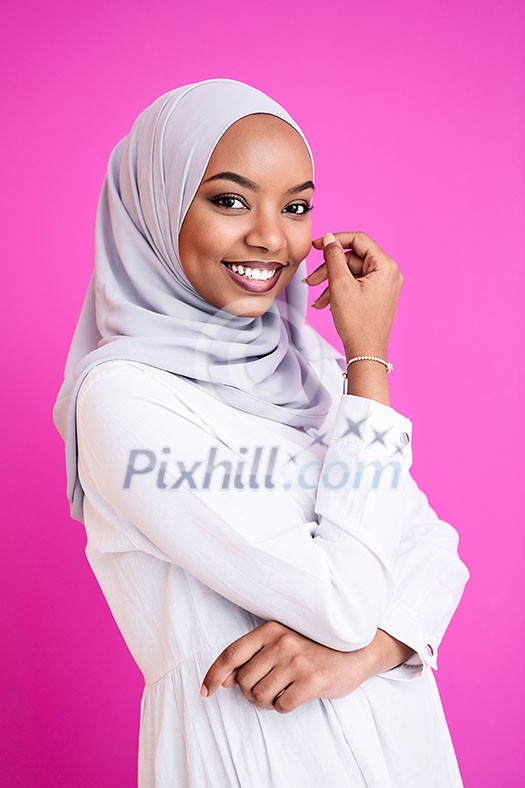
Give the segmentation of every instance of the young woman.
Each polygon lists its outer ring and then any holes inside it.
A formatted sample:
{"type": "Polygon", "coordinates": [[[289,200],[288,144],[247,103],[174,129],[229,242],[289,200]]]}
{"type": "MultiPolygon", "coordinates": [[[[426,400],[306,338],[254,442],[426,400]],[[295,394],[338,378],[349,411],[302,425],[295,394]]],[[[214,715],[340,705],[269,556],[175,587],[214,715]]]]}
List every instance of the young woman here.
{"type": "Polygon", "coordinates": [[[278,103],[251,86],[230,79],[210,79],[168,92],[145,109],[111,154],[98,208],[94,271],[68,356],[65,377],[54,408],[54,421],[65,441],[71,515],[86,526],[87,557],[128,646],[146,679],[141,708],[138,773],[140,788],[304,788],[360,786],[371,788],[449,788],[463,784],[434,677],[438,649],[470,574],[459,556],[457,530],[439,518],[412,477],[412,421],[390,406],[388,342],[403,278],[396,263],[365,233],[348,231],[312,241],[310,212],[315,187],[312,152],[299,126],[278,103]],[[317,306],[329,306],[342,347],[340,353],[305,321],[309,284],[327,283],[317,306]],[[306,280],[306,255],[319,249],[320,265],[306,280]]]}

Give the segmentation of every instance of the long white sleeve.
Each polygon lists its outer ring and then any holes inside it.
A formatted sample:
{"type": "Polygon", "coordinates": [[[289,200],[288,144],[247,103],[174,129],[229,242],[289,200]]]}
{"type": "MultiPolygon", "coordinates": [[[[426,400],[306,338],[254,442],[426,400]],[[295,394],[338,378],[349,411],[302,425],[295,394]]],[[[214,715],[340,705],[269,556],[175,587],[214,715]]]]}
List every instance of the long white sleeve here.
{"type": "Polygon", "coordinates": [[[416,654],[400,666],[381,675],[397,679],[415,678],[429,668],[437,669],[438,652],[442,639],[463,595],[465,586],[471,576],[469,570],[458,554],[459,534],[451,524],[440,518],[430,505],[427,497],[410,473],[407,477],[407,489],[410,493],[410,502],[406,517],[405,531],[399,546],[395,569],[395,587],[390,606],[378,624],[380,628],[414,649],[416,654]]]}
{"type": "MultiPolygon", "coordinates": [[[[378,625],[381,629],[414,649],[416,653],[402,664],[380,675],[388,679],[413,680],[431,668],[437,670],[439,647],[449,624],[461,600],[465,586],[470,576],[469,570],[458,554],[459,533],[450,523],[440,519],[410,472],[405,476],[409,501],[394,570],[395,586],[391,604],[378,625]]],[[[316,370],[330,390],[335,402],[341,398],[341,371],[346,367],[346,358],[315,331],[312,340],[312,348],[320,344],[324,349],[322,360],[316,362],[316,370]]]]}
{"type": "MultiPolygon", "coordinates": [[[[291,508],[289,493],[277,485],[274,489],[217,490],[193,488],[189,483],[173,488],[157,486],[158,474],[141,474],[124,485],[132,451],[143,457],[162,457],[162,449],[169,446],[187,470],[199,465],[217,442],[169,388],[143,373],[139,366],[125,361],[103,363],[91,371],[79,391],[77,406],[77,429],[80,481],[87,494],[97,495],[115,512],[134,547],[183,568],[218,593],[261,618],[274,619],[331,648],[348,651],[364,647],[372,640],[380,622],[390,611],[395,585],[394,569],[410,500],[408,475],[412,460],[411,445],[412,423],[394,409],[368,399],[347,395],[341,398],[333,426],[333,435],[323,463],[315,504],[319,520],[306,521],[299,507],[291,508]],[[374,490],[374,467],[362,468],[372,462],[378,463],[380,485],[374,490]],[[384,482],[393,477],[397,486],[384,482]]],[[[218,459],[239,462],[239,454],[223,445],[218,459]]]]}
{"type": "MultiPolygon", "coordinates": [[[[397,667],[380,675],[393,679],[407,680],[415,678],[431,667],[437,669],[438,649],[450,621],[459,604],[470,573],[458,554],[459,535],[452,525],[440,519],[408,470],[404,478],[403,514],[399,518],[385,507],[380,498],[376,499],[380,508],[377,516],[383,518],[383,527],[393,522],[403,524],[401,535],[396,531],[393,538],[389,564],[394,580],[390,603],[378,620],[377,626],[415,650],[416,654],[397,667]]],[[[389,422],[388,409],[368,399],[354,398],[358,401],[352,407],[354,421],[367,417],[362,429],[353,431],[341,441],[333,440],[325,460],[337,462],[341,449],[340,444],[346,441],[355,443],[357,447],[369,445],[369,450],[376,445],[376,459],[384,462],[388,452],[376,437],[389,422]],[[381,417],[384,421],[383,427],[377,427],[381,417]]],[[[339,499],[329,497],[332,507],[338,505],[339,499]]],[[[332,510],[325,508],[326,513],[332,512],[331,520],[336,521],[337,517],[332,510]]],[[[398,456],[399,451],[394,450],[394,457],[398,456]]],[[[369,516],[371,511],[368,503],[367,510],[369,516]]]]}

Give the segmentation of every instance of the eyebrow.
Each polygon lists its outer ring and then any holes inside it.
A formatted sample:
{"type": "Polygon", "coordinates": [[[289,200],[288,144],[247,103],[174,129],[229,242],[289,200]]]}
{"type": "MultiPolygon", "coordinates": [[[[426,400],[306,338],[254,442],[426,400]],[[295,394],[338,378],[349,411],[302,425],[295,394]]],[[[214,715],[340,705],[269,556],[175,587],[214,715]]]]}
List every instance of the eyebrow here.
{"type": "MultiPolygon", "coordinates": [[[[227,171],[216,174],[202,182],[206,183],[220,179],[233,181],[239,185],[257,192],[259,191],[259,186],[249,179],[237,173],[230,171],[227,171]]],[[[315,189],[314,183],[311,181],[307,181],[289,189],[284,193],[289,194],[294,194],[302,191],[308,188],[315,189]]]]}

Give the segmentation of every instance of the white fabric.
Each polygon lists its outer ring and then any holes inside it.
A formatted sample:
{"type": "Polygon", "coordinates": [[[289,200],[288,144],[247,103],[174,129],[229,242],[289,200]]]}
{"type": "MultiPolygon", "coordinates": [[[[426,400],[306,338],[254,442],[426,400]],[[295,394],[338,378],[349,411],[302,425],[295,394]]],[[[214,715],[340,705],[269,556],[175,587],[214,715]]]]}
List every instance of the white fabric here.
{"type": "MultiPolygon", "coordinates": [[[[453,788],[463,786],[434,675],[439,645],[470,575],[458,554],[458,534],[452,526],[439,518],[409,472],[412,461],[412,422],[394,409],[369,399],[341,393],[341,370],[332,347],[314,366],[332,395],[334,405],[321,429],[306,431],[238,410],[213,397],[188,380],[137,361],[108,360],[91,369],[80,387],[77,406],[79,476],[84,492],[84,523],[88,537],[86,554],[120,630],[146,681],[141,706],[139,749],[139,788],[347,788],[453,788]],[[210,665],[227,645],[266,620],[275,620],[331,648],[348,651],[368,645],[378,626],[414,648],[418,654],[403,665],[372,678],[344,698],[312,700],[287,714],[258,709],[244,698],[238,686],[218,689],[212,697],[201,701],[198,689],[210,665]],[[214,469],[210,489],[202,489],[203,472],[211,447],[218,447],[215,462],[252,458],[256,446],[264,449],[256,480],[262,485],[271,446],[280,448],[272,475],[275,489],[229,489],[219,489],[223,475],[214,469]],[[357,489],[337,485],[345,462],[354,476],[358,462],[387,461],[393,453],[399,464],[401,484],[395,489],[373,488],[365,472],[357,489]],[[158,462],[154,471],[133,476],[123,487],[131,451],[151,452],[158,462]],[[171,451],[161,490],[156,483],[163,448],[171,451]],[[194,490],[187,477],[173,490],[181,471],[193,469],[194,490]],[[311,489],[297,483],[299,469],[311,489]],[[349,419],[362,425],[347,434],[349,419]],[[329,467],[331,488],[321,480],[329,467]]],[[[147,469],[146,453],[133,460],[134,468],[147,469]]],[[[319,335],[307,326],[306,336],[319,346],[319,335]]]]}
{"type": "Polygon", "coordinates": [[[53,409],[53,420],[65,443],[68,499],[72,518],[82,521],[82,489],[77,476],[75,413],[77,390],[90,367],[117,357],[140,362],[195,380],[211,395],[240,409],[298,427],[320,427],[331,405],[328,393],[308,362],[302,336],[307,308],[308,287],[300,280],[307,275],[306,261],[302,260],[289,284],[279,292],[267,311],[256,317],[241,317],[209,304],[190,284],[179,256],[179,232],[215,147],[226,130],[239,119],[254,113],[272,114],[288,123],[302,138],[314,166],[312,152],[300,127],[279,103],[252,86],[236,80],[216,78],[181,86],[160,96],[137,117],[129,133],[112,150],[99,199],[95,235],[95,264],[67,358],[64,378],[53,409]]]}

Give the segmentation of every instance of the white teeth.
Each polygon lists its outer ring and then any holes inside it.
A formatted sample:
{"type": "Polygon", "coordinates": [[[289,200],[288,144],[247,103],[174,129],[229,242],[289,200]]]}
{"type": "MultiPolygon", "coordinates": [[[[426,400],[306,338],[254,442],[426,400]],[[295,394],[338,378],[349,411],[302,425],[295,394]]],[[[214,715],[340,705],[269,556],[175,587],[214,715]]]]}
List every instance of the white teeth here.
{"type": "Polygon", "coordinates": [[[273,277],[278,269],[268,270],[269,269],[246,268],[241,265],[238,266],[234,264],[225,264],[233,271],[243,276],[256,280],[267,280],[273,277]]]}

